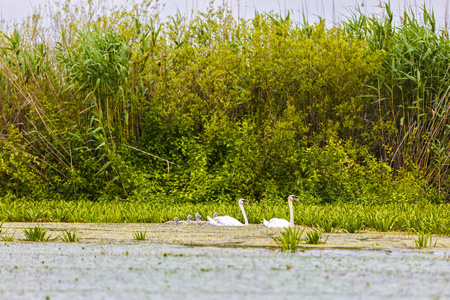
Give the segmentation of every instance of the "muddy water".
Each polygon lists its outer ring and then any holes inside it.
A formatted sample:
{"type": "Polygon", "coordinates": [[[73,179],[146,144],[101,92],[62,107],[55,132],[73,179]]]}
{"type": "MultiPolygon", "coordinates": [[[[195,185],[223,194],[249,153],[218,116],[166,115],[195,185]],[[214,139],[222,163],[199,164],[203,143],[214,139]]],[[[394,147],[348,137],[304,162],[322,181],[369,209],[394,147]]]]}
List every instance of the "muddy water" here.
{"type": "Polygon", "coordinates": [[[265,248],[238,248],[192,247],[145,242],[130,244],[91,243],[61,243],[3,242],[0,246],[0,299],[218,299],[302,299],[450,299],[450,251],[379,250],[307,249],[294,254],[284,254],[265,248]]]}

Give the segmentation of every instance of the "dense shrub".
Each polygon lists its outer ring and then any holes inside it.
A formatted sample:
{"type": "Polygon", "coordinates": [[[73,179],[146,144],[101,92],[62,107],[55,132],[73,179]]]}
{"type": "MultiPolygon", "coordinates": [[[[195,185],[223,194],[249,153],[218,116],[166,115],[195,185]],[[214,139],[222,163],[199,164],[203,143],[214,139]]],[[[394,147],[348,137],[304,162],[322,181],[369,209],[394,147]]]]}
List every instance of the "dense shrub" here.
{"type": "Polygon", "coordinates": [[[449,81],[442,71],[448,60],[448,41],[412,17],[397,29],[392,26],[392,21],[356,16],[340,28],[325,28],[324,23],[300,26],[285,16],[256,14],[252,20],[236,20],[223,8],[212,8],[190,20],[177,15],[164,21],[146,12],[150,2],[144,1],[142,6],[127,11],[117,10],[92,18],[94,12],[82,7],[62,7],[62,13],[49,16],[58,24],[48,36],[37,35],[36,29],[43,25],[36,16],[24,22],[20,28],[5,31],[1,46],[0,115],[0,197],[13,194],[37,199],[122,199],[181,202],[230,201],[243,196],[250,199],[270,201],[295,193],[311,203],[351,202],[368,203],[439,201],[446,198],[448,185],[447,114],[448,98],[444,88],[449,81]],[[403,65],[396,74],[391,61],[403,65]],[[384,39],[376,39],[378,30],[384,30],[384,39]],[[417,82],[419,74],[426,74],[428,79],[417,82]],[[405,49],[406,44],[418,46],[413,50],[405,49]]]}

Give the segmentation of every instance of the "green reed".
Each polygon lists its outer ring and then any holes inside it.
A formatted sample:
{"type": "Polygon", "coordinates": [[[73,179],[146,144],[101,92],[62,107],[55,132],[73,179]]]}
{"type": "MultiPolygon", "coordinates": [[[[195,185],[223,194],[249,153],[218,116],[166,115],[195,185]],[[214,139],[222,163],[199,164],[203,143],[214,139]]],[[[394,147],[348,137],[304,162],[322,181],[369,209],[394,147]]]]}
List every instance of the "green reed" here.
{"type": "Polygon", "coordinates": [[[28,241],[37,241],[46,242],[49,240],[50,236],[51,235],[47,235],[48,232],[49,231],[39,226],[37,226],[32,228],[31,227],[24,229],[23,230],[25,237],[28,241]]]}
{"type": "Polygon", "coordinates": [[[305,240],[306,244],[324,244],[327,242],[328,238],[328,236],[325,240],[321,240],[322,238],[322,234],[321,232],[317,230],[312,230],[314,231],[310,231],[306,232],[306,235],[305,240]]]}
{"type": "Polygon", "coordinates": [[[78,230],[68,231],[70,230],[64,230],[61,235],[61,240],[64,242],[70,243],[74,242],[78,242],[80,241],[80,237],[78,233],[78,230]]]}
{"type": "Polygon", "coordinates": [[[278,237],[272,237],[275,243],[279,246],[281,251],[284,252],[288,252],[295,253],[301,240],[303,234],[305,230],[305,229],[301,229],[298,227],[293,228],[287,227],[284,232],[280,232],[278,237]]]}
{"type": "MultiPolygon", "coordinates": [[[[176,217],[183,218],[188,215],[198,213],[204,216],[212,216],[215,211],[222,215],[229,215],[243,222],[242,214],[237,203],[207,203],[203,204],[183,203],[136,202],[118,201],[104,202],[51,200],[47,201],[6,201],[0,202],[0,218],[6,221],[27,222],[32,222],[38,219],[50,219],[54,222],[143,223],[163,223],[176,217]]],[[[318,205],[309,205],[295,202],[294,207],[295,224],[320,228],[325,228],[324,232],[331,230],[345,231],[355,233],[364,230],[417,232],[423,231],[441,235],[450,235],[450,221],[448,217],[450,213],[450,204],[398,204],[376,205],[348,204],[318,205]]],[[[249,205],[245,209],[250,223],[261,224],[262,218],[269,219],[275,217],[289,219],[288,205],[283,201],[276,203],[258,203],[249,199],[249,205]]]]}
{"type": "Polygon", "coordinates": [[[134,240],[138,241],[142,241],[146,239],[146,231],[136,231],[138,232],[133,232],[133,236],[134,240]]]}
{"type": "MultiPolygon", "coordinates": [[[[419,232],[417,238],[418,239],[414,239],[415,245],[417,249],[427,248],[428,247],[432,246],[432,235],[431,233],[423,232],[419,232]]],[[[434,244],[434,246],[436,246],[437,240],[434,244]]]]}

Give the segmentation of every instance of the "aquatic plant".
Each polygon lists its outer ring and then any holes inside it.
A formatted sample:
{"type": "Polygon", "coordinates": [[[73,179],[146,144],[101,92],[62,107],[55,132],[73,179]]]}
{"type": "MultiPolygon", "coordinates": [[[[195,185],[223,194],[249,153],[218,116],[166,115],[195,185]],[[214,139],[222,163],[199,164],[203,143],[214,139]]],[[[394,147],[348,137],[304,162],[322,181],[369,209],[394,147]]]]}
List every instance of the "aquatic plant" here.
{"type": "Polygon", "coordinates": [[[298,246],[301,241],[302,236],[305,230],[305,228],[301,230],[300,227],[297,227],[293,228],[287,227],[284,232],[280,232],[279,236],[277,237],[272,237],[275,243],[279,246],[281,251],[284,252],[296,252],[298,246]]]}
{"type": "Polygon", "coordinates": [[[146,238],[146,231],[136,231],[138,232],[133,232],[133,236],[134,240],[139,241],[145,240],[146,238]]]}
{"type": "Polygon", "coordinates": [[[9,242],[7,241],[11,242],[15,240],[14,235],[15,237],[15,233],[14,232],[11,236],[3,235],[1,236],[1,240],[7,242],[9,242]]]}
{"type": "MultiPolygon", "coordinates": [[[[173,220],[175,216],[184,216],[197,212],[203,215],[212,215],[213,212],[217,212],[221,215],[228,215],[240,219],[242,214],[238,207],[233,203],[222,202],[200,203],[174,203],[167,205],[163,202],[156,202],[102,201],[94,202],[87,200],[68,201],[62,200],[29,201],[19,200],[5,200],[0,202],[0,218],[6,221],[29,222],[35,217],[51,219],[55,222],[81,222],[114,223],[126,222],[135,223],[163,223],[169,220],[173,220]]],[[[413,233],[425,231],[435,234],[448,235],[450,226],[450,205],[444,204],[402,204],[370,205],[343,203],[328,205],[319,205],[296,203],[295,207],[296,213],[294,217],[295,223],[300,225],[316,227],[325,232],[329,230],[339,230],[354,233],[363,229],[384,230],[380,225],[375,225],[374,220],[377,218],[385,223],[385,228],[413,233]]],[[[259,224],[263,218],[276,217],[288,219],[289,214],[284,201],[280,198],[279,202],[258,202],[249,200],[250,205],[246,208],[249,224],[259,224]]]]}
{"type": "Polygon", "coordinates": [[[305,240],[306,244],[324,244],[327,242],[328,238],[328,236],[325,240],[321,240],[322,238],[322,234],[321,232],[317,230],[313,230],[313,231],[306,232],[306,235],[305,240]]]}
{"type": "MultiPolygon", "coordinates": [[[[431,233],[423,232],[419,232],[417,238],[418,239],[414,239],[415,245],[417,249],[428,248],[426,247],[432,246],[432,235],[431,233]]],[[[435,247],[437,242],[437,240],[434,245],[435,247]]]]}
{"type": "Polygon", "coordinates": [[[362,220],[357,216],[349,216],[342,222],[344,223],[343,228],[345,228],[348,233],[358,233],[364,226],[364,224],[362,220]]]}
{"type": "Polygon", "coordinates": [[[24,234],[26,239],[30,241],[38,241],[45,242],[49,240],[50,236],[46,234],[49,231],[39,226],[37,226],[32,228],[31,227],[24,229],[23,230],[24,234]]]}
{"type": "Polygon", "coordinates": [[[378,213],[377,213],[371,217],[371,227],[379,231],[384,232],[392,231],[394,228],[395,223],[397,219],[397,215],[382,215],[378,213]]]}
{"type": "Polygon", "coordinates": [[[71,242],[79,242],[80,238],[78,234],[78,230],[68,231],[70,230],[64,230],[61,235],[61,240],[64,242],[70,243],[71,242]]]}

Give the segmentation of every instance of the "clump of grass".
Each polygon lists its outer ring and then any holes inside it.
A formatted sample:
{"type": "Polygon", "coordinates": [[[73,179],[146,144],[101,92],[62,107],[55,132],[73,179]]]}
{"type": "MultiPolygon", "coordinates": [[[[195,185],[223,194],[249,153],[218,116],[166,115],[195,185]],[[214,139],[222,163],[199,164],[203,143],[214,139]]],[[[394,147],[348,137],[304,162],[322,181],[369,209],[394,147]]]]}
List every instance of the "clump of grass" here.
{"type": "Polygon", "coordinates": [[[374,228],[379,231],[383,232],[387,232],[393,230],[397,217],[396,215],[388,216],[379,216],[377,213],[373,218],[373,228],[374,228]]]}
{"type": "Polygon", "coordinates": [[[280,232],[280,233],[279,237],[272,237],[274,241],[280,248],[282,252],[294,252],[297,250],[298,246],[301,241],[301,238],[305,230],[305,229],[301,230],[300,228],[286,228],[285,232],[280,232]]]}
{"type": "Polygon", "coordinates": [[[38,227],[24,229],[23,231],[27,240],[32,241],[37,241],[46,242],[51,237],[47,235],[48,230],[45,229],[39,226],[36,226],[38,227]]]}
{"type": "Polygon", "coordinates": [[[14,241],[14,237],[15,233],[12,234],[14,235],[8,236],[5,235],[1,236],[1,240],[6,242],[10,242],[14,241]]]}
{"type": "Polygon", "coordinates": [[[61,239],[64,242],[79,242],[80,238],[78,234],[78,230],[71,231],[67,230],[66,230],[62,232],[61,239]]]}
{"type": "MultiPolygon", "coordinates": [[[[418,249],[426,248],[432,245],[432,233],[420,232],[419,231],[417,239],[414,239],[415,244],[417,249],[418,249]]],[[[438,241],[435,241],[434,246],[435,247],[437,242],[438,241]]]]}
{"type": "Polygon", "coordinates": [[[136,231],[138,232],[133,232],[133,236],[134,240],[141,241],[146,239],[146,231],[136,231]]]}
{"type": "Polygon", "coordinates": [[[364,226],[364,225],[363,221],[359,218],[351,218],[350,220],[349,218],[345,224],[346,229],[348,233],[358,233],[364,226]]]}
{"type": "Polygon", "coordinates": [[[338,226],[335,226],[334,221],[332,220],[326,219],[328,220],[320,220],[317,224],[318,229],[319,229],[323,232],[328,233],[337,232],[338,230],[338,226]]]}
{"type": "Polygon", "coordinates": [[[320,231],[316,230],[309,232],[306,233],[306,238],[305,240],[307,244],[324,244],[327,242],[328,238],[328,236],[326,240],[322,241],[321,242],[322,237],[322,233],[320,231]]]}

